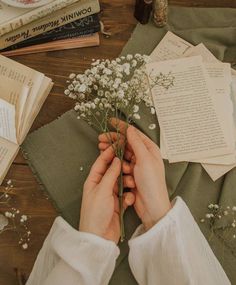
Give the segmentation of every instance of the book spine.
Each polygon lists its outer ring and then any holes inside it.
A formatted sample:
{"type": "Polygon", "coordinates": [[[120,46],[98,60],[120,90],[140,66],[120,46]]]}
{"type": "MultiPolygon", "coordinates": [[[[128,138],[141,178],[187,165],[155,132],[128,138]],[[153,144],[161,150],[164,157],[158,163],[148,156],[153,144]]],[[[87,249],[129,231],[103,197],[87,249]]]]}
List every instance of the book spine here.
{"type": "Polygon", "coordinates": [[[15,18],[0,25],[0,36],[1,36],[17,29],[27,24],[37,20],[46,16],[52,13],[76,2],[80,2],[82,0],[54,0],[54,1],[41,7],[34,9],[31,11],[21,16],[15,18]]]}
{"type": "Polygon", "coordinates": [[[80,32],[86,33],[86,31],[91,31],[92,29],[92,32],[87,32],[87,34],[97,32],[99,31],[100,24],[98,14],[93,14],[95,15],[88,16],[73,22],[67,24],[52,30],[39,35],[22,42],[16,45],[22,45],[26,43],[28,44],[26,45],[34,44],[35,42],[40,43],[47,41],[52,40],[64,35],[75,33],[80,34],[80,32]]]}
{"type": "Polygon", "coordinates": [[[23,41],[38,35],[54,29],[60,27],[64,25],[85,17],[99,12],[100,8],[98,0],[81,0],[79,2],[64,8],[44,18],[29,24],[7,34],[0,37],[0,49],[6,48],[12,45],[23,41]]]}
{"type": "Polygon", "coordinates": [[[7,51],[14,50],[35,45],[41,44],[49,42],[57,41],[59,40],[72,38],[84,36],[96,33],[97,32],[100,30],[100,26],[95,26],[97,27],[93,27],[87,28],[83,30],[73,31],[65,33],[59,33],[53,37],[46,37],[42,39],[37,39],[33,41],[29,41],[30,39],[21,43],[11,46],[1,51],[3,52],[7,51]]]}

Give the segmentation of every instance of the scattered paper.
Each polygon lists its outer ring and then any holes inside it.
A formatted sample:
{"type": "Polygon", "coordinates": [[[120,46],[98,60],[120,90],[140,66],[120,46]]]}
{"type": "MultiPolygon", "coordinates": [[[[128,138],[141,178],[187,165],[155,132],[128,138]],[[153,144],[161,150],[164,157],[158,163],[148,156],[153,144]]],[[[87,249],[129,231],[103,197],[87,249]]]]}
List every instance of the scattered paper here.
{"type": "Polygon", "coordinates": [[[153,99],[163,136],[164,141],[166,148],[168,157],[170,162],[186,161],[231,153],[233,152],[233,145],[232,141],[228,142],[223,125],[217,112],[214,96],[207,73],[200,56],[184,58],[174,60],[147,64],[147,70],[153,99]],[[174,84],[169,88],[151,84],[162,74],[166,75],[173,74],[174,80],[174,84]]]}

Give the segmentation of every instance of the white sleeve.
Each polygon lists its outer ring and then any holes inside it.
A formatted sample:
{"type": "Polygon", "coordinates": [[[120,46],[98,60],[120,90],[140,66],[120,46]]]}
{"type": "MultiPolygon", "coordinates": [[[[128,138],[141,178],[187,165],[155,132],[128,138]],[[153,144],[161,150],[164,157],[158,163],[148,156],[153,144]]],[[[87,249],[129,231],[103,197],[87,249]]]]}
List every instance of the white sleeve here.
{"type": "Polygon", "coordinates": [[[103,285],[108,284],[115,267],[115,261],[119,254],[119,250],[115,243],[92,234],[77,231],[68,224],[59,216],[54,222],[49,234],[46,239],[42,248],[39,253],[29,278],[26,285],[80,285],[103,285]]]}
{"type": "Polygon", "coordinates": [[[138,283],[144,285],[178,285],[182,284],[195,285],[205,284],[210,285],[225,285],[230,283],[223,269],[211,249],[208,243],[203,235],[184,201],[179,196],[173,203],[172,209],[154,226],[145,233],[142,225],[138,227],[129,243],[130,250],[129,261],[131,269],[138,283]]]}

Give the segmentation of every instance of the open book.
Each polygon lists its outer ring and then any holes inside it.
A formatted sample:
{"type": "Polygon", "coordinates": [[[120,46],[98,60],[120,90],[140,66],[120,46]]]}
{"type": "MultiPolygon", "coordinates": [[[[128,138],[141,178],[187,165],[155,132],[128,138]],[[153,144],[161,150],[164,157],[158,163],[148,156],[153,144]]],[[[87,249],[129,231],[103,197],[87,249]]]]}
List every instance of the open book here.
{"type": "Polygon", "coordinates": [[[41,108],[46,98],[52,87],[52,81],[43,74],[3,56],[0,56],[0,182],[1,184],[11,164],[16,156],[20,146],[28,132],[34,120],[41,108]]]}

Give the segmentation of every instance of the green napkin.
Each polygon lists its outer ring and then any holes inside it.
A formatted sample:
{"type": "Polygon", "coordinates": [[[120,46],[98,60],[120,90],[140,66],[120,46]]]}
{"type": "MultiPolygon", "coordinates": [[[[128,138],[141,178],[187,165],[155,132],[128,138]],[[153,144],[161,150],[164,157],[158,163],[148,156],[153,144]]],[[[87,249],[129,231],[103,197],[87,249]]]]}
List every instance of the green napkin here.
{"type": "MultiPolygon", "coordinates": [[[[74,226],[78,224],[82,192],[83,184],[92,165],[98,155],[97,142],[97,132],[83,121],[76,119],[75,111],[69,111],[57,120],[30,134],[22,145],[22,149],[34,173],[50,196],[54,204],[60,213],[68,222],[74,226]]],[[[138,24],[124,49],[121,54],[140,52],[148,54],[152,51],[168,30],[172,31],[186,40],[194,44],[202,42],[221,60],[232,61],[236,59],[236,10],[224,8],[192,8],[170,7],[168,25],[161,29],[156,28],[151,22],[144,26],[138,24]]],[[[165,161],[167,185],[171,198],[179,195],[185,200],[197,222],[206,214],[208,203],[220,203],[224,205],[236,205],[236,170],[234,169],[214,183],[200,165],[195,163],[181,163],[169,164],[165,161]]],[[[224,268],[232,283],[236,285],[236,259],[230,247],[224,246],[219,238],[213,237],[210,242],[211,247],[224,268]]],[[[116,269],[109,284],[137,284],[129,268],[127,256],[128,252],[127,241],[120,245],[121,254],[117,262],[116,269]]],[[[159,129],[153,130],[148,129],[149,123],[158,123],[155,116],[151,114],[143,105],[141,111],[141,119],[136,125],[159,145],[159,129]]],[[[125,226],[128,240],[140,222],[133,209],[129,209],[125,216],[125,226]]],[[[200,223],[203,234],[208,238],[210,234],[208,227],[200,223]]]]}

